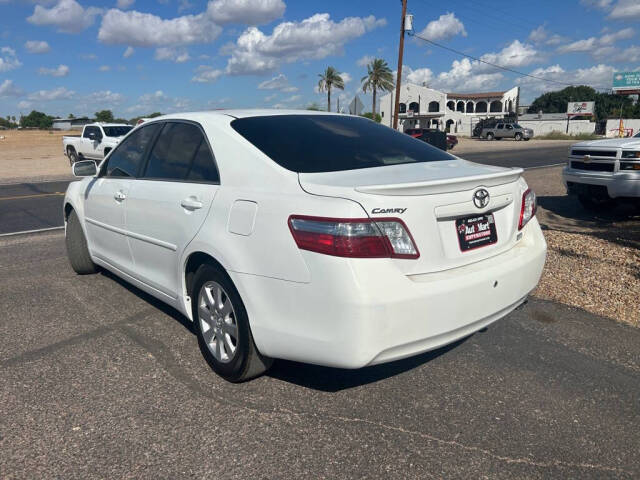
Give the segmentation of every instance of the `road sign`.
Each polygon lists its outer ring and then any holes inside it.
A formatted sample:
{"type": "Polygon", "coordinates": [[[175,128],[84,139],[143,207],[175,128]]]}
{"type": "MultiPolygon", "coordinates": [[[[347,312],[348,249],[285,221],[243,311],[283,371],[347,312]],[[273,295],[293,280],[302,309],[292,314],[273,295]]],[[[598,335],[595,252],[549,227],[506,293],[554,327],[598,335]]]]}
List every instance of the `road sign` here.
{"type": "Polygon", "coordinates": [[[349,105],[349,113],[352,115],[361,115],[364,108],[364,105],[357,95],[356,95],[352,101],[349,105]]]}
{"type": "Polygon", "coordinates": [[[568,102],[567,115],[571,116],[588,115],[593,115],[594,111],[595,102],[568,102]]]}
{"type": "Polygon", "coordinates": [[[640,71],[633,72],[614,72],[613,77],[613,91],[617,93],[632,93],[640,91],[640,71]]]}

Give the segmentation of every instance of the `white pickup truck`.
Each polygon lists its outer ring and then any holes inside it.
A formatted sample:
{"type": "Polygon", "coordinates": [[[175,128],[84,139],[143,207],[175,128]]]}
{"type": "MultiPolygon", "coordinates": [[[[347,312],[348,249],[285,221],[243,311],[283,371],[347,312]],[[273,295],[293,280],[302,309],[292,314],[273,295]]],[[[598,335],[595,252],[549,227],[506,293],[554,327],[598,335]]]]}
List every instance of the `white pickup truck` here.
{"type": "Polygon", "coordinates": [[[568,164],[563,171],[563,179],[569,195],[576,195],[584,207],[590,210],[604,210],[619,201],[632,202],[640,207],[640,132],[633,137],[597,140],[577,143],[570,147],[568,164]]]}
{"type": "Polygon", "coordinates": [[[81,136],[63,136],[63,145],[64,153],[69,159],[71,164],[82,159],[87,159],[101,161],[120,141],[133,127],[126,124],[94,123],[84,126],[81,136]]]}

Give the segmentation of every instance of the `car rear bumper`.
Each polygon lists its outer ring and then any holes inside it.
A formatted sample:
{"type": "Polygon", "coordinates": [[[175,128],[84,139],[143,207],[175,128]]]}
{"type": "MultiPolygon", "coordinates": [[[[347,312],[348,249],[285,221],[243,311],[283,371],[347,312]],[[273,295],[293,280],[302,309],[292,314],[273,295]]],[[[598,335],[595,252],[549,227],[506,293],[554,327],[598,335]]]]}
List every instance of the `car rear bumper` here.
{"type": "Polygon", "coordinates": [[[640,173],[632,172],[594,172],[582,171],[565,167],[563,170],[563,180],[570,194],[573,190],[569,188],[569,184],[595,185],[605,187],[608,193],[611,198],[626,197],[640,197],[640,173]]]}
{"type": "Polygon", "coordinates": [[[368,259],[350,260],[304,252],[312,274],[311,283],[298,283],[231,272],[232,277],[245,301],[255,342],[261,353],[272,357],[344,368],[356,368],[401,359],[434,349],[461,339],[503,317],[522,303],[538,283],[546,258],[546,243],[535,218],[525,229],[523,238],[514,248],[495,257],[448,271],[409,276],[403,275],[389,262],[368,259]]]}

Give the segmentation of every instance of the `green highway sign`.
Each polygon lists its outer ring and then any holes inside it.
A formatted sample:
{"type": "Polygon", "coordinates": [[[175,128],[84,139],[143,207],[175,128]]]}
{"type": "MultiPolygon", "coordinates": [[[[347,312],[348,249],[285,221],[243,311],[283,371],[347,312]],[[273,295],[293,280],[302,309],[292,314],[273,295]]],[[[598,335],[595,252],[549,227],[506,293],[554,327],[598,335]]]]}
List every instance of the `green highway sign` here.
{"type": "Polygon", "coordinates": [[[640,71],[633,72],[614,72],[613,77],[613,91],[630,90],[640,90],[640,71]]]}

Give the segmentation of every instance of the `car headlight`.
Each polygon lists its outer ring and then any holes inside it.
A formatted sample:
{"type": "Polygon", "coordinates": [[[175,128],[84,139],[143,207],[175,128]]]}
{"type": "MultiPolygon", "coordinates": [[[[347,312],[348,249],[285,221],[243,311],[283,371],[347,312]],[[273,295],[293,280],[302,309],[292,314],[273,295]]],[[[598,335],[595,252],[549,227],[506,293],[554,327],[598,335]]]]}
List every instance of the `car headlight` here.
{"type": "Polygon", "coordinates": [[[621,162],[620,165],[620,170],[623,171],[640,171],[640,162],[621,162]]]}
{"type": "Polygon", "coordinates": [[[622,154],[621,158],[626,159],[627,159],[634,158],[632,159],[639,158],[640,160],[640,151],[623,151],[622,154]]]}

